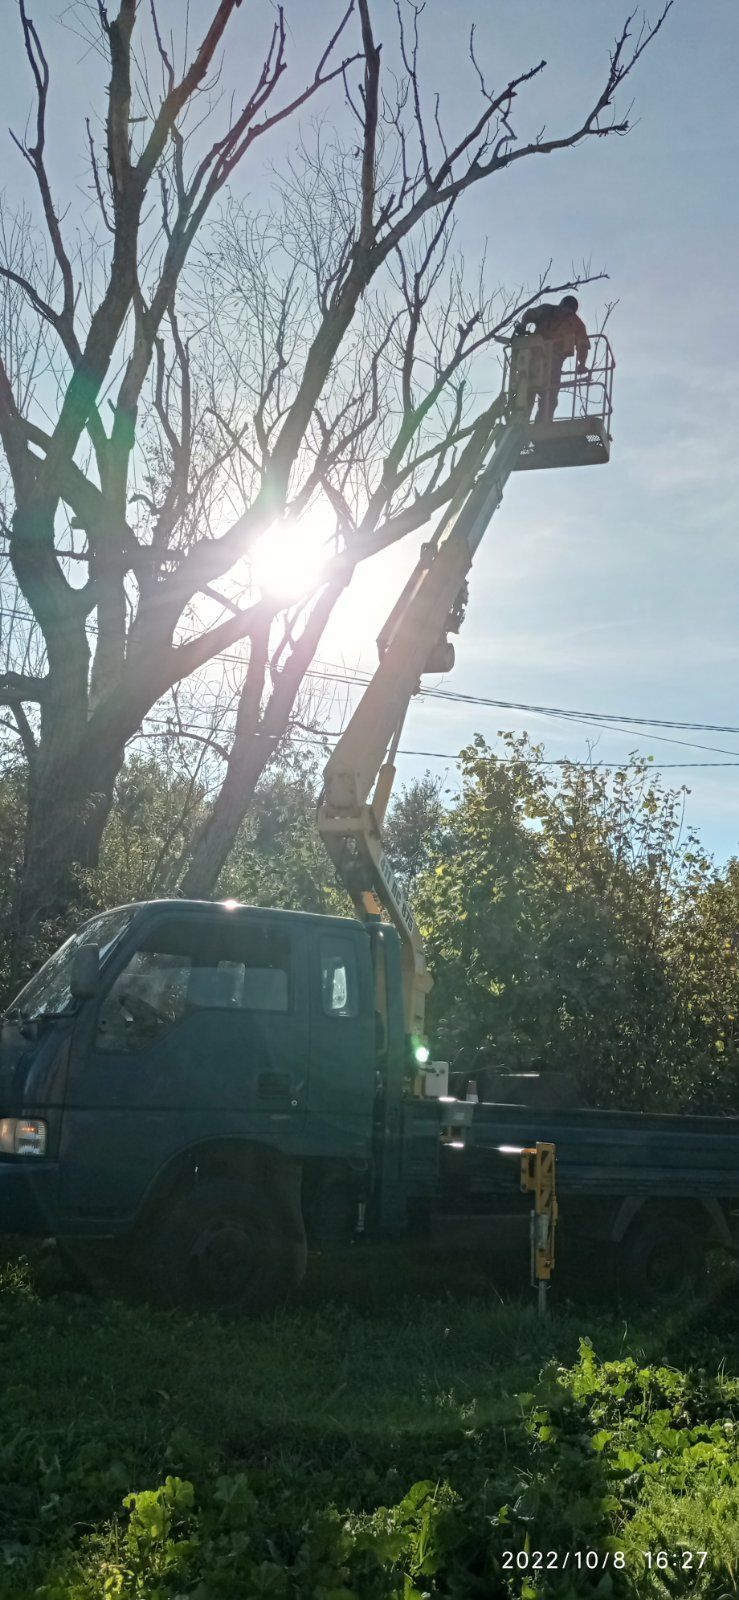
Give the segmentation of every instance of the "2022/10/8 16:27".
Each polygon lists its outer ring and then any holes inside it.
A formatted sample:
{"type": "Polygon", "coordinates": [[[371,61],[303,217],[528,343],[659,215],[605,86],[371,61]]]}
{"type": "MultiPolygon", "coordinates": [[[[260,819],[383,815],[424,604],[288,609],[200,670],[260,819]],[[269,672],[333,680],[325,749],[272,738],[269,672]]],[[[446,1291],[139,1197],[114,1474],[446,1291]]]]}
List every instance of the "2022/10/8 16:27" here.
{"type": "MultiPolygon", "coordinates": [[[[541,1571],[564,1570],[568,1567],[573,1567],[577,1570],[624,1570],[627,1565],[627,1552],[620,1550],[606,1551],[588,1550],[546,1551],[506,1550],[503,1554],[503,1571],[541,1571]]],[[[639,1552],[648,1570],[665,1570],[672,1569],[680,1571],[701,1570],[707,1559],[708,1551],[681,1549],[672,1553],[664,1550],[639,1552]]]]}

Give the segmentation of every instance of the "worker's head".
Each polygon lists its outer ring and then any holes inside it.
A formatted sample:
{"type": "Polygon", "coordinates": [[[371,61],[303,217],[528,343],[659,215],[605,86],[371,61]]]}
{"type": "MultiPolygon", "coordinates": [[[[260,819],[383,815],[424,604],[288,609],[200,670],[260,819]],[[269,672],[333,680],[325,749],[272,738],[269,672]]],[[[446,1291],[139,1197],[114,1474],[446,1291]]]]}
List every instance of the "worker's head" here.
{"type": "Polygon", "coordinates": [[[574,295],[568,294],[561,299],[560,304],[561,308],[574,313],[578,311],[579,303],[577,299],[574,295]]]}

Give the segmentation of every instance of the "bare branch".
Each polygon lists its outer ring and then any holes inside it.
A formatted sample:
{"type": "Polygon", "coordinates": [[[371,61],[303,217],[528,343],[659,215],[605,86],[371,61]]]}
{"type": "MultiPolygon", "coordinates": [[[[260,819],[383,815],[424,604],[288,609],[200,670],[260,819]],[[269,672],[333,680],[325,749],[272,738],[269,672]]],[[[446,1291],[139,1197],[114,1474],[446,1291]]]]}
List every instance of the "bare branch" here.
{"type": "Polygon", "coordinates": [[[61,315],[71,336],[73,329],[75,290],[71,265],[62,238],[59,220],[56,214],[45,165],[46,120],[49,80],[49,68],[36,27],[28,15],[25,0],[18,0],[26,52],[36,86],[37,97],[36,140],[34,146],[26,146],[13,135],[13,140],[34,171],[39,189],[48,232],[61,275],[63,288],[63,305],[61,315]]]}
{"type": "Polygon", "coordinates": [[[85,118],[85,123],[88,140],[88,146],[94,185],[102,218],[106,228],[111,234],[115,234],[115,228],[109,216],[103,192],[90,122],[89,118],[85,118]]]}
{"type": "Polygon", "coordinates": [[[45,696],[48,684],[48,680],[14,672],[7,672],[0,675],[0,703],[11,705],[23,700],[41,703],[45,696]]]}
{"type": "Polygon", "coordinates": [[[265,602],[260,600],[245,611],[237,609],[234,615],[215,627],[209,629],[188,643],[177,646],[169,651],[161,694],[167,688],[189,676],[200,666],[213,659],[234,644],[250,636],[265,617],[265,602]]]}
{"type": "Polygon", "coordinates": [[[361,179],[361,210],[359,228],[359,245],[367,251],[374,242],[375,167],[378,115],[380,63],[380,48],[375,44],[370,17],[369,0],[358,0],[365,62],[365,72],[362,96],[364,110],[361,179]]]}
{"type": "Polygon", "coordinates": [[[30,766],[34,763],[38,750],[37,742],[27,715],[21,701],[14,701],[11,705],[12,714],[23,745],[25,755],[30,766]]]}
{"type": "MultiPolygon", "coordinates": [[[[204,36],[191,64],[178,84],[172,84],[162,104],[137,166],[137,174],[140,184],[146,185],[164,149],[167,140],[183,108],[204,80],[234,9],[240,4],[240,0],[220,0],[211,23],[204,36]]],[[[282,7],[278,7],[279,25],[284,25],[282,7]]],[[[157,43],[162,53],[161,38],[157,29],[157,43]]],[[[156,11],[152,9],[156,27],[156,11]]]]}

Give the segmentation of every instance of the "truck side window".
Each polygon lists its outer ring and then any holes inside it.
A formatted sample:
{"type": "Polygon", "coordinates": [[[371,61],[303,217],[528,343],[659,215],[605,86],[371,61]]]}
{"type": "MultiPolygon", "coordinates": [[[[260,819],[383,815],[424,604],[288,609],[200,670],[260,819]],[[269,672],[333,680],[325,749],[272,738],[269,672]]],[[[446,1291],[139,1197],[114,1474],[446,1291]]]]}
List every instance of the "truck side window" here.
{"type": "Polygon", "coordinates": [[[320,945],[322,1005],[325,1014],[332,1017],[355,1018],[359,1015],[359,988],[356,950],[353,941],[339,935],[321,937],[320,945]]]}
{"type": "Polygon", "coordinates": [[[291,1004],[291,939],[282,930],[232,919],[174,918],[155,926],[132,955],[99,1006],[96,1047],[103,1051],[129,1053],[146,1048],[182,1019],[204,1010],[287,1012],[291,1004]]]}
{"type": "Polygon", "coordinates": [[[163,950],[143,950],[135,951],[102,1003],[98,1016],[96,1045],[98,1049],[115,1052],[129,1052],[144,1048],[160,1036],[184,1015],[192,965],[187,957],[163,950]]]}

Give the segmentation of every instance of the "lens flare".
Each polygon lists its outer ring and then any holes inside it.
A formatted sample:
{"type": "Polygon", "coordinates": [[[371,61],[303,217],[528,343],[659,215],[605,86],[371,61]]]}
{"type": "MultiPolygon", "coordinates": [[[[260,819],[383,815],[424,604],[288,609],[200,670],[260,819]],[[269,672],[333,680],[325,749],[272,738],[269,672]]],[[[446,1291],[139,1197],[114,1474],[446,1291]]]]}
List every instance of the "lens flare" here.
{"type": "Polygon", "coordinates": [[[325,524],[309,516],[295,524],[276,525],[257,542],[251,554],[252,580],[265,596],[276,600],[295,601],[308,594],[318,586],[331,553],[325,524]]]}

